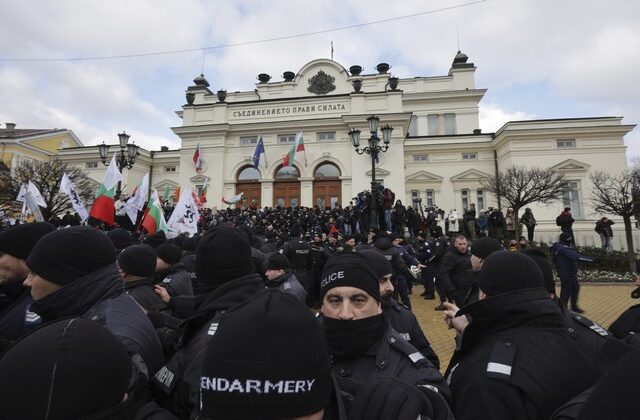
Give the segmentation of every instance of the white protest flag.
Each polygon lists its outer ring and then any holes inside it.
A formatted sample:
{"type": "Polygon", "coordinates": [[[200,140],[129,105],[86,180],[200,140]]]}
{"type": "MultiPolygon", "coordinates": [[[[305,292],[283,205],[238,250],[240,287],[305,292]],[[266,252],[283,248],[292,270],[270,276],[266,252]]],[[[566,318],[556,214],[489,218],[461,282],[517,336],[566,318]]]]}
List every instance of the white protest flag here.
{"type": "Polygon", "coordinates": [[[117,183],[123,179],[121,172],[118,170],[116,162],[115,153],[114,154],[111,161],[107,169],[104,179],[103,184],[106,190],[111,190],[117,183]]]}
{"type": "Polygon", "coordinates": [[[193,197],[191,184],[188,183],[182,188],[179,200],[167,224],[168,229],[169,231],[167,237],[174,237],[181,233],[187,232],[191,236],[197,233],[197,224],[199,215],[195,201],[193,197]]]}
{"type": "MultiPolygon", "coordinates": [[[[21,188],[20,188],[18,196],[16,197],[16,201],[23,202],[24,202],[24,197],[27,191],[27,188],[25,184],[22,184],[21,188]]],[[[24,206],[23,207],[24,209],[24,206]]]]}
{"type": "Polygon", "coordinates": [[[140,182],[135,192],[134,196],[129,199],[124,206],[126,213],[134,224],[136,223],[137,219],[138,213],[144,206],[149,189],[149,173],[147,173],[140,182]]]}
{"type": "Polygon", "coordinates": [[[28,184],[27,190],[32,196],[36,204],[41,207],[46,208],[47,208],[47,205],[36,185],[29,181],[28,184]]]}
{"type": "Polygon", "coordinates": [[[60,187],[60,191],[65,193],[69,198],[75,211],[77,212],[83,222],[88,219],[89,215],[83,203],[81,198],[77,192],[75,186],[66,173],[64,173],[61,182],[60,187]]]}

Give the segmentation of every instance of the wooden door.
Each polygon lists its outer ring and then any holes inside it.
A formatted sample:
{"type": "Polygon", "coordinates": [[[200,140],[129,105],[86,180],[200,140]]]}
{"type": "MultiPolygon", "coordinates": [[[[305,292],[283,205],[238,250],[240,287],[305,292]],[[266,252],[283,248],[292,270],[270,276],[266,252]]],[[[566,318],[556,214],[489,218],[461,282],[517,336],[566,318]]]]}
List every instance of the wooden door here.
{"type": "Polygon", "coordinates": [[[279,181],[274,183],[274,192],[273,203],[274,207],[279,205],[283,207],[295,207],[300,206],[300,181],[279,181]]]}
{"type": "Polygon", "coordinates": [[[341,197],[342,193],[341,188],[341,180],[316,180],[313,184],[313,205],[317,205],[322,209],[328,207],[333,208],[337,205],[341,205],[341,197]]]}
{"type": "Polygon", "coordinates": [[[244,199],[242,203],[243,206],[250,206],[254,199],[257,207],[261,207],[261,182],[237,182],[236,185],[236,194],[239,194],[240,192],[244,193],[244,199]]]}

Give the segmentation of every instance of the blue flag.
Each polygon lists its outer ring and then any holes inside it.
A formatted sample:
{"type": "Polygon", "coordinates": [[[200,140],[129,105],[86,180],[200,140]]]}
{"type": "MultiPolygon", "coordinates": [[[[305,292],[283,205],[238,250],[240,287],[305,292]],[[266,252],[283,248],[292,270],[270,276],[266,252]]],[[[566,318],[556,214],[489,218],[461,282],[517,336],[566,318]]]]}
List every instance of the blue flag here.
{"type": "Polygon", "coordinates": [[[262,136],[260,136],[253,155],[253,165],[256,170],[259,166],[260,160],[260,156],[261,154],[265,154],[265,163],[266,161],[266,155],[262,136]]]}

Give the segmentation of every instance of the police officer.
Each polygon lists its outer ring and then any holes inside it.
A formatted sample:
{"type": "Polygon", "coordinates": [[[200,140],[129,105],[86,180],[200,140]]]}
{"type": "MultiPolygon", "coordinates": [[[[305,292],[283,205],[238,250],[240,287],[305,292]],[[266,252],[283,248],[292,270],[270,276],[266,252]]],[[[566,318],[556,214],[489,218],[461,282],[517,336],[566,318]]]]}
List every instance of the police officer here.
{"type": "Polygon", "coordinates": [[[311,288],[311,278],[310,273],[313,267],[313,260],[310,243],[302,237],[300,227],[294,224],[291,229],[291,235],[292,239],[284,243],[280,253],[286,257],[290,263],[291,271],[298,279],[308,293],[311,288]]]}
{"type": "Polygon", "coordinates": [[[443,378],[435,367],[385,321],[382,311],[380,299],[380,290],[376,273],[372,270],[370,260],[360,253],[346,252],[334,255],[326,264],[321,277],[322,320],[329,351],[332,361],[332,371],[337,377],[340,387],[348,402],[352,400],[347,396],[357,394],[359,387],[377,378],[394,377],[406,383],[435,390],[448,398],[449,390],[443,378]]]}
{"type": "Polygon", "coordinates": [[[447,322],[462,334],[459,347],[455,352],[446,373],[453,395],[453,409],[456,419],[488,418],[495,419],[521,419],[548,418],[554,410],[595,383],[598,376],[597,368],[583,355],[571,336],[572,331],[566,327],[562,313],[554,302],[550,300],[544,286],[542,273],[534,261],[522,253],[499,251],[487,256],[478,279],[479,289],[479,300],[454,313],[446,310],[447,322]],[[466,314],[471,315],[471,321],[467,322],[466,314]]]}
{"type": "Polygon", "coordinates": [[[409,307],[411,307],[407,284],[406,283],[407,279],[412,279],[413,275],[405,263],[399,250],[395,247],[393,245],[387,233],[381,232],[374,241],[374,249],[382,254],[391,263],[393,270],[392,280],[396,289],[395,294],[399,295],[402,303],[409,307]]]}
{"type": "Polygon", "coordinates": [[[375,270],[378,277],[383,314],[393,329],[399,333],[439,370],[440,364],[439,359],[422,330],[418,322],[416,317],[410,309],[399,303],[392,297],[394,290],[391,280],[392,272],[392,267],[388,260],[381,254],[373,250],[366,250],[361,253],[369,258],[372,266],[375,270]]]}

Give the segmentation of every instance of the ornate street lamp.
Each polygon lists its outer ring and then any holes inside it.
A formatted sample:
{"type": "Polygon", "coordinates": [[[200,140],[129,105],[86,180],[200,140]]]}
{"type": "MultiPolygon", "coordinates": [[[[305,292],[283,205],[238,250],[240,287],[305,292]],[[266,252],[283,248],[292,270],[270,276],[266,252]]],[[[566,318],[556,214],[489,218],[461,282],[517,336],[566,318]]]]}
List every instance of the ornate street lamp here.
{"type": "MultiPolygon", "coordinates": [[[[130,170],[133,166],[139,154],[139,146],[134,143],[129,144],[130,135],[123,131],[124,132],[118,134],[119,146],[120,150],[116,152],[116,162],[118,169],[122,172],[125,168],[130,170]]],[[[109,164],[107,158],[110,146],[103,143],[97,146],[102,163],[106,166],[109,164]]],[[[116,197],[121,196],[121,182],[118,182],[116,193],[116,197]]]]}
{"type": "Polygon", "coordinates": [[[375,166],[379,158],[380,153],[385,153],[389,147],[393,128],[387,124],[380,129],[382,133],[382,141],[383,145],[380,145],[380,139],[378,135],[379,117],[372,115],[366,119],[369,126],[370,136],[368,140],[368,145],[360,149],[360,130],[356,129],[351,129],[348,133],[353,146],[356,152],[360,155],[365,153],[371,156],[371,190],[370,219],[369,224],[370,228],[377,230],[379,226],[378,220],[377,197],[378,190],[375,175],[375,166]]]}

